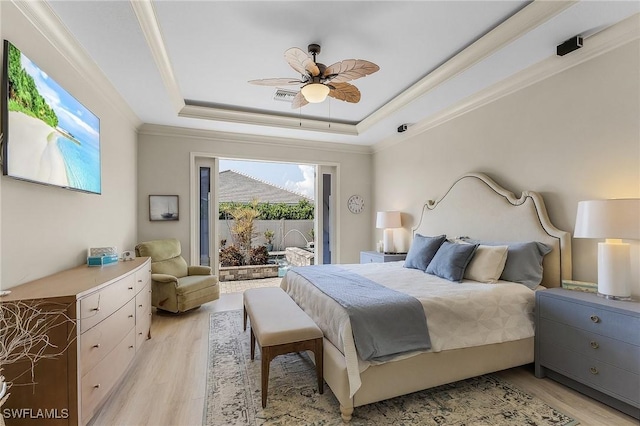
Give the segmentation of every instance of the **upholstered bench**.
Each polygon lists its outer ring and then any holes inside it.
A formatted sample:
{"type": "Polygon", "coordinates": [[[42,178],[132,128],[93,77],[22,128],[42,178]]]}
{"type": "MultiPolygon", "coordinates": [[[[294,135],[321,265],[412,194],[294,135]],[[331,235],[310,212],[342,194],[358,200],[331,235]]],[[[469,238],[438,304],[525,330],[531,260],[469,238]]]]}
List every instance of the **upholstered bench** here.
{"type": "Polygon", "coordinates": [[[262,356],[261,373],[262,407],[266,407],[270,361],[277,356],[288,353],[309,350],[314,352],[319,393],[323,394],[323,333],[309,316],[297,305],[283,289],[276,287],[248,289],[244,293],[244,327],[246,331],[247,315],[250,321],[251,335],[251,359],[254,360],[256,339],[260,347],[262,356]]]}

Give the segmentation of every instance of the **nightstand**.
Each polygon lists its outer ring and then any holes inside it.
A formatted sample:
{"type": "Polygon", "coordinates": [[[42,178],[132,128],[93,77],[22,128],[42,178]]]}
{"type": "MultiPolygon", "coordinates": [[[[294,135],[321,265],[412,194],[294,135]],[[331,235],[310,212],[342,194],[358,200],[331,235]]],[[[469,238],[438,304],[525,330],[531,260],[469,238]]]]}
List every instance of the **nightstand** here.
{"type": "Polygon", "coordinates": [[[397,253],[393,254],[376,252],[377,251],[361,251],[360,254],[360,263],[382,263],[398,261],[403,261],[406,257],[406,253],[397,253]]]}
{"type": "Polygon", "coordinates": [[[547,376],[574,389],[636,418],[640,418],[640,303],[608,300],[589,293],[560,289],[536,291],[535,375],[539,378],[547,376]]]}

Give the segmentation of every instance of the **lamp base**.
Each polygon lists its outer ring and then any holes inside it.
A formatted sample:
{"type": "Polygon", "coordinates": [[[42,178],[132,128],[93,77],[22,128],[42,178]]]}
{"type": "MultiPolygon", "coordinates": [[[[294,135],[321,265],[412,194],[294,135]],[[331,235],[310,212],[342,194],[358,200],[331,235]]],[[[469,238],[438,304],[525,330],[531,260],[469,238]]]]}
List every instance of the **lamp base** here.
{"type": "Polygon", "coordinates": [[[610,300],[625,301],[633,301],[633,298],[629,296],[620,296],[610,295],[604,294],[597,292],[597,296],[610,300]]]}
{"type": "Polygon", "coordinates": [[[384,228],[383,239],[383,250],[384,254],[393,252],[395,249],[393,245],[393,229],[389,228],[385,229],[384,228]]]}
{"type": "Polygon", "coordinates": [[[603,243],[598,243],[598,293],[622,300],[631,296],[630,275],[630,245],[618,239],[608,239],[603,243]]]}

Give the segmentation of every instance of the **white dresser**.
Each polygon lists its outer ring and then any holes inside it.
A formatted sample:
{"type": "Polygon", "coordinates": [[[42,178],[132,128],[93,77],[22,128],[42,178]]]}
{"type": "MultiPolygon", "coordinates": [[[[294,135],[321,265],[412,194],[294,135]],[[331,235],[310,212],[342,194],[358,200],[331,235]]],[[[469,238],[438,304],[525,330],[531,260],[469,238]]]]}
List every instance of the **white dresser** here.
{"type": "MultiPolygon", "coordinates": [[[[60,326],[53,329],[50,338],[59,347],[69,346],[64,354],[52,360],[43,360],[36,366],[34,386],[13,387],[11,396],[2,408],[32,409],[22,418],[5,418],[7,426],[18,425],[39,425],[45,419],[48,425],[86,425],[116,387],[146,340],[150,337],[151,314],[150,259],[138,258],[134,260],[101,267],[78,267],[13,288],[11,295],[0,300],[37,300],[54,305],[67,307],[67,315],[75,321],[60,321],[60,326]],[[46,410],[50,418],[37,418],[38,410],[46,410]]],[[[8,377],[26,366],[8,366],[4,374],[8,377]]]]}

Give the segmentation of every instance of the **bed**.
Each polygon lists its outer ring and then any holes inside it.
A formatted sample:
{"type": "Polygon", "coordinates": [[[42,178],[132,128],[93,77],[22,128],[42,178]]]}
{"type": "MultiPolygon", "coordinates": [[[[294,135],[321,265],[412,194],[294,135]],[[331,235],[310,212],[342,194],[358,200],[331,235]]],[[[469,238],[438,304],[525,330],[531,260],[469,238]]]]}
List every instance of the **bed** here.
{"type": "MultiPolygon", "coordinates": [[[[342,419],[348,423],[355,407],[471,377],[534,362],[533,313],[534,291],[520,284],[509,283],[487,284],[465,280],[461,283],[452,283],[437,277],[429,277],[430,283],[418,286],[433,288],[435,294],[429,303],[416,293],[414,281],[430,274],[404,267],[400,262],[393,264],[339,265],[346,274],[358,274],[385,286],[389,286],[419,298],[427,313],[432,344],[431,349],[402,355],[385,362],[363,361],[355,351],[349,317],[342,307],[293,270],[284,277],[281,286],[316,322],[324,332],[324,378],[339,402],[342,419]],[[458,327],[450,318],[466,314],[446,313],[446,326],[435,321],[436,314],[428,313],[438,305],[464,307],[461,298],[479,306],[493,304],[479,297],[504,297],[493,294],[498,291],[511,294],[513,307],[499,311],[513,311],[513,317],[503,319],[504,325],[474,340],[474,318],[468,318],[458,327]],[[457,303],[447,302],[447,293],[452,289],[464,292],[464,296],[453,296],[457,303]],[[454,343],[447,340],[452,334],[461,334],[454,343]],[[466,328],[466,333],[454,331],[466,328]]],[[[571,279],[571,241],[569,233],[559,230],[550,223],[542,197],[538,193],[526,191],[519,197],[501,187],[485,174],[471,173],[459,178],[439,200],[426,202],[413,233],[428,236],[446,234],[448,238],[467,236],[480,240],[508,242],[540,242],[550,246],[550,252],[543,257],[542,288],[560,287],[562,279],[571,279]]],[[[486,314],[480,311],[478,319],[486,314]]]]}

